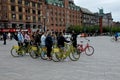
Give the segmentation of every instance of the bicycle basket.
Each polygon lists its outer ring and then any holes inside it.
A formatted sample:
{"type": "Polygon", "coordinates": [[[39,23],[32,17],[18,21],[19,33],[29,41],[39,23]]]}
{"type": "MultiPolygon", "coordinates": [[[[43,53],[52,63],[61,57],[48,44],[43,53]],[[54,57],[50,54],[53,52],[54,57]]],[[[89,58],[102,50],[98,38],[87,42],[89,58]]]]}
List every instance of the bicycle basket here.
{"type": "Polygon", "coordinates": [[[56,52],[60,52],[60,49],[58,48],[53,48],[53,51],[56,52]]]}
{"type": "Polygon", "coordinates": [[[32,50],[37,50],[37,47],[33,46],[32,45],[32,50]]]}

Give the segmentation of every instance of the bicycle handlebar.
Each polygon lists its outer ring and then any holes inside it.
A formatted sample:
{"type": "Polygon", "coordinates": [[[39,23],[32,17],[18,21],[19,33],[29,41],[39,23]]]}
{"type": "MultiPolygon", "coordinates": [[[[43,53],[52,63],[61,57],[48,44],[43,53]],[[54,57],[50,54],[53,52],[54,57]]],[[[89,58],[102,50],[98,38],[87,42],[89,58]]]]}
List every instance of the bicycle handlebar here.
{"type": "Polygon", "coordinates": [[[89,39],[85,38],[85,40],[90,41],[89,39]]]}
{"type": "MultiPolygon", "coordinates": [[[[90,41],[90,40],[86,38],[84,39],[87,40],[89,43],[90,41]]],[[[83,41],[79,41],[82,43],[83,43],[83,41]]]]}

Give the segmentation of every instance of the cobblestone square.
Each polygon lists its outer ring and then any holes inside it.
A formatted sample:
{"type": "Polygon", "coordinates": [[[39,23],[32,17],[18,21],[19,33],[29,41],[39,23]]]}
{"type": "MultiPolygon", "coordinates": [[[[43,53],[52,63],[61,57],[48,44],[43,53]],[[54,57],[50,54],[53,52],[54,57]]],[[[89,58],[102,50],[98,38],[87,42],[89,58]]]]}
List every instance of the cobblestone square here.
{"type": "MultiPolygon", "coordinates": [[[[89,40],[90,38],[90,43],[95,49],[95,51],[93,55],[91,56],[87,56],[83,53],[78,61],[72,61],[70,60],[62,62],[56,62],[43,60],[39,58],[37,59],[32,59],[29,55],[22,57],[16,58],[11,56],[10,51],[13,45],[17,44],[18,43],[14,40],[10,41],[11,40],[7,40],[7,44],[5,45],[3,45],[3,41],[0,41],[0,80],[119,80],[120,78],[120,42],[111,42],[110,39],[112,37],[106,36],[98,36],[96,37],[88,37],[89,40]]],[[[78,38],[78,43],[83,39],[78,38]]]]}

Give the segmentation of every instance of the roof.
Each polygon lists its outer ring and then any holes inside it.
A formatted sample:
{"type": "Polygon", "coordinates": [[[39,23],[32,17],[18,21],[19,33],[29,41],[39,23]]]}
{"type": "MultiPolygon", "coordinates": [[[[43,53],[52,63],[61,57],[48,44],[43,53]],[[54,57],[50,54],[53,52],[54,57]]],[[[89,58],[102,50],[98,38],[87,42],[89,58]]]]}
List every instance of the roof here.
{"type": "MultiPolygon", "coordinates": [[[[46,0],[46,3],[49,4],[57,6],[64,7],[64,0],[46,0]]],[[[68,8],[70,9],[79,11],[80,9],[80,7],[75,5],[73,1],[74,0],[70,0],[70,2],[68,8]]]]}
{"type": "Polygon", "coordinates": [[[93,14],[91,11],[86,8],[80,7],[82,12],[85,13],[89,14],[93,14]]]}
{"type": "Polygon", "coordinates": [[[63,7],[64,5],[63,1],[61,0],[62,1],[56,0],[46,0],[46,3],[49,4],[59,6],[63,7]]]}

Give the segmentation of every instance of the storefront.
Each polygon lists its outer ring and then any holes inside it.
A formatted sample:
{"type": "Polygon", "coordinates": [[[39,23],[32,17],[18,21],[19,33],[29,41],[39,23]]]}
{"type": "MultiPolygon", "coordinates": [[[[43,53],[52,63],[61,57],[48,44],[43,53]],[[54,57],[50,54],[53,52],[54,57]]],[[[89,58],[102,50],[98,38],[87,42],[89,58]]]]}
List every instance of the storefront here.
{"type": "MultiPolygon", "coordinates": [[[[6,32],[9,33],[7,32],[14,33],[20,31],[20,29],[7,28],[0,28],[0,33],[6,32]]],[[[31,29],[21,29],[21,31],[26,31],[31,32],[31,29]]]]}

